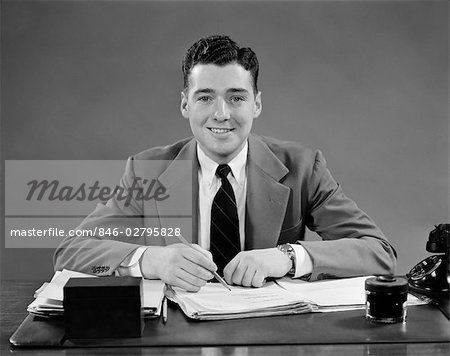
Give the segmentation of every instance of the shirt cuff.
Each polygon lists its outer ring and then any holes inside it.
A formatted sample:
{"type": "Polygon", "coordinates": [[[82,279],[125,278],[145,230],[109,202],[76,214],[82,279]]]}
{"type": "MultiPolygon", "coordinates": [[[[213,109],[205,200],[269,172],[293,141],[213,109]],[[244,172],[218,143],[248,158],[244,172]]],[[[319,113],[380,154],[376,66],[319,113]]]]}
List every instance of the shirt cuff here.
{"type": "Polygon", "coordinates": [[[116,276],[121,276],[142,277],[143,275],[140,266],[139,261],[141,257],[147,248],[146,246],[142,246],[137,248],[134,252],[130,253],[121,263],[115,271],[116,276]]]}
{"type": "Polygon", "coordinates": [[[313,269],[312,261],[310,256],[303,246],[300,244],[288,244],[294,249],[295,255],[295,272],[292,278],[298,278],[311,273],[313,269]]]}

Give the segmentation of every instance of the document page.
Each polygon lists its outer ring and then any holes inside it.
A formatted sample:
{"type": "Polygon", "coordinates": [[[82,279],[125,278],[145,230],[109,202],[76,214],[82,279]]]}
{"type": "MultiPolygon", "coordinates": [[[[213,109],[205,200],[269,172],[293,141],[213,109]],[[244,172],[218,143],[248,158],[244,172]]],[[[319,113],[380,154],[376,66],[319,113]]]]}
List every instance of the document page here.
{"type": "Polygon", "coordinates": [[[253,288],[234,286],[230,286],[231,290],[230,292],[220,284],[216,283],[209,283],[196,293],[187,292],[178,288],[173,288],[169,287],[166,292],[168,298],[178,303],[187,316],[198,319],[225,319],[267,315],[273,315],[295,313],[309,311],[309,305],[290,292],[281,288],[273,282],[269,282],[264,286],[260,288],[253,288]]]}
{"type": "MultiPolygon", "coordinates": [[[[285,278],[279,279],[276,283],[288,291],[296,295],[297,297],[309,302],[316,307],[317,311],[321,312],[332,311],[340,311],[352,309],[363,309],[365,306],[366,295],[365,294],[365,280],[373,276],[363,276],[350,278],[334,279],[309,282],[297,279],[285,278]]],[[[407,305],[419,305],[426,304],[427,300],[422,300],[408,293],[407,305]]]]}
{"type": "Polygon", "coordinates": [[[371,276],[363,276],[365,277],[360,277],[340,279],[334,279],[309,282],[297,279],[283,278],[277,281],[280,286],[301,298],[303,298],[319,306],[361,305],[365,305],[365,289],[364,284],[366,279],[371,276]]]}

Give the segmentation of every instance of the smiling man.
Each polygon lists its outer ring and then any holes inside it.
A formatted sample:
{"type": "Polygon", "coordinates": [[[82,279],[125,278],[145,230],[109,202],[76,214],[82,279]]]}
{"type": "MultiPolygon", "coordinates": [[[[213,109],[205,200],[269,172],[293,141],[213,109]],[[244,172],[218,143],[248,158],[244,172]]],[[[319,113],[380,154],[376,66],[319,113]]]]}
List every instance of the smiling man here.
{"type": "MultiPolygon", "coordinates": [[[[158,278],[169,284],[197,292],[218,271],[231,284],[259,287],[270,277],[276,278],[289,275],[295,278],[304,277],[310,280],[373,274],[391,274],[395,271],[396,253],[375,223],[345,195],[328,170],[322,153],[293,142],[286,142],[251,134],[253,120],[258,118],[262,109],[261,93],[257,86],[259,67],[256,55],[250,48],[241,48],[227,36],[212,36],[198,40],[189,48],[183,61],[184,89],[181,94],[181,114],[188,120],[194,137],[185,139],[168,146],[149,149],[129,159],[122,183],[125,190],[134,176],[133,162],[140,160],[192,161],[193,173],[192,190],[195,202],[192,223],[191,246],[163,239],[147,239],[131,242],[124,237],[109,239],[104,236],[82,237],[67,237],[55,251],[55,270],[64,268],[102,275],[116,274],[158,278]],[[318,233],[322,241],[304,241],[305,227],[318,233]]],[[[80,224],[79,230],[121,226],[146,227],[145,219],[132,219],[128,217],[144,217],[159,211],[153,202],[141,202],[126,207],[118,200],[113,198],[106,204],[100,206],[80,224]]],[[[162,180],[173,167],[170,163],[151,173],[162,180]]],[[[165,220],[161,214],[159,225],[163,228],[165,220]]]]}

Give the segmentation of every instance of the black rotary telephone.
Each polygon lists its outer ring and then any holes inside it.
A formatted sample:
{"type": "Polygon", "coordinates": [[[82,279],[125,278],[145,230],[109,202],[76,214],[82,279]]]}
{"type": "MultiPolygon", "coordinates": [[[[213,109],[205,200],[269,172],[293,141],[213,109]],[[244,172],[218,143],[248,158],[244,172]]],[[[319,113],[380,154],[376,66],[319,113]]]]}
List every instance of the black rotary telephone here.
{"type": "Polygon", "coordinates": [[[437,254],[426,258],[413,267],[407,275],[410,288],[412,291],[432,297],[449,296],[450,268],[450,263],[449,259],[450,251],[450,224],[441,224],[436,226],[430,233],[426,245],[426,251],[437,254]]]}

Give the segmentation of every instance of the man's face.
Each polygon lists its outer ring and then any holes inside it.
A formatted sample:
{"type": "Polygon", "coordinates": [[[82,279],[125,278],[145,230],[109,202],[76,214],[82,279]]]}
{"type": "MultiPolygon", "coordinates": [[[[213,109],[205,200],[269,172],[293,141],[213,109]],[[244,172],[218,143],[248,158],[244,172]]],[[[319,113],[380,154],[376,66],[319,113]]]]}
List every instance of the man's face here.
{"type": "Polygon", "coordinates": [[[236,63],[220,66],[209,64],[197,64],[192,68],[189,78],[189,90],[181,93],[181,111],[183,116],[188,119],[194,136],[205,153],[212,159],[218,163],[227,163],[235,157],[243,147],[251,130],[253,120],[259,116],[261,111],[261,93],[254,94],[251,73],[236,63]]]}

